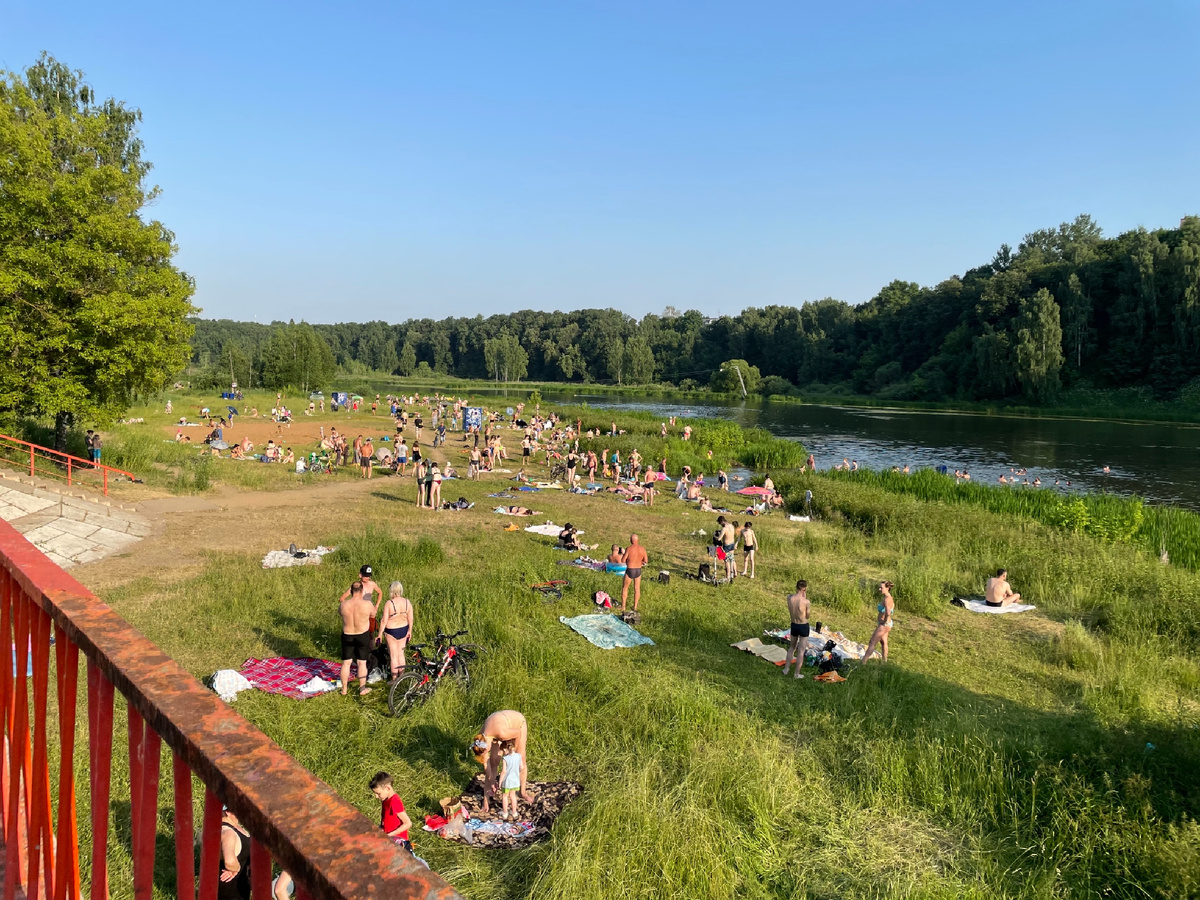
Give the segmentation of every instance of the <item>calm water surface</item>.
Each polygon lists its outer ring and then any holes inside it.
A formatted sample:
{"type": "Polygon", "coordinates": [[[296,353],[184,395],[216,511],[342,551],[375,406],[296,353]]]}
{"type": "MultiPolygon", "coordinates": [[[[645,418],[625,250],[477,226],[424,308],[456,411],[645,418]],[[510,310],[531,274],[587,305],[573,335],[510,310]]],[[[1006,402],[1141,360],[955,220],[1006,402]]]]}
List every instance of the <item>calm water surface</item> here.
{"type": "Polygon", "coordinates": [[[816,456],[818,469],[827,469],[847,458],[869,468],[946,466],[969,471],[974,481],[996,483],[1000,475],[1010,476],[1010,469],[1025,468],[1030,481],[1039,476],[1045,489],[1059,480],[1061,490],[1091,490],[1140,495],[1150,500],[1200,509],[1200,427],[1099,421],[998,417],[949,412],[924,412],[778,403],[683,402],[650,398],[637,399],[592,395],[582,392],[544,392],[547,400],[568,403],[586,402],[596,409],[650,410],[663,417],[688,415],[727,418],[749,427],[761,427],[781,437],[800,440],[816,456]]]}

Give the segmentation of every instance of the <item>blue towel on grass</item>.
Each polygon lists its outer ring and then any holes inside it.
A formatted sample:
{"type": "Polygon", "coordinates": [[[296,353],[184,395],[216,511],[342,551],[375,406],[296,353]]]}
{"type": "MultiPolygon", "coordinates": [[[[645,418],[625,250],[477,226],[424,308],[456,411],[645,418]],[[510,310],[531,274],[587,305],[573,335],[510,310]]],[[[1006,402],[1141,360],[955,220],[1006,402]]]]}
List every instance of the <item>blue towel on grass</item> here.
{"type": "Polygon", "coordinates": [[[636,630],[614,615],[602,614],[579,615],[572,618],[560,617],[560,621],[589,640],[593,644],[603,649],[625,648],[643,645],[654,645],[653,641],[636,630]]]}

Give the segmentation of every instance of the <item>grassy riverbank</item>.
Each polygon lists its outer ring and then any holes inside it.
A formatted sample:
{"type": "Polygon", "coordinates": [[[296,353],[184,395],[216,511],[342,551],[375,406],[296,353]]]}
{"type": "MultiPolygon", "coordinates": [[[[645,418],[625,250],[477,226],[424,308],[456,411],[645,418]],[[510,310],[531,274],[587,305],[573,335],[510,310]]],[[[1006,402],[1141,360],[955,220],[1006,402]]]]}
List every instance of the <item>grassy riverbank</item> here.
{"type": "MultiPolygon", "coordinates": [[[[469,694],[448,687],[428,705],[397,720],[389,716],[380,691],[363,700],[329,696],[301,702],[251,693],[235,706],[372,818],[378,814],[365,782],[379,768],[389,770],[416,821],[476,772],[465,745],[489,711],[521,709],[531,722],[530,771],[535,780],[576,779],[586,787],[544,844],[519,852],[483,852],[417,834],[418,851],[473,899],[908,897],[982,898],[1189,897],[1200,891],[1200,653],[1200,576],[1138,547],[1047,524],[1030,515],[886,490],[884,485],[823,475],[781,480],[793,503],[811,486],[822,519],[798,524],[776,514],[754,521],[762,547],[758,578],[715,589],[680,577],[696,568],[714,519],[671,497],[646,510],[604,495],[583,497],[548,491],[521,496],[547,519],[574,522],[603,548],[637,530],[651,553],[651,570],[672,569],[671,585],[646,584],[643,631],[657,644],[633,650],[599,651],[559,623],[558,616],[588,612],[590,592],[620,588],[613,577],[559,566],[550,539],[506,531],[487,494],[510,484],[497,475],[482,483],[452,482],[442,493],[475,501],[467,513],[417,512],[409,479],[384,478],[331,504],[326,494],[306,516],[303,491],[289,492],[296,515],[268,511],[217,548],[197,547],[203,518],[180,526],[179,556],[203,560],[182,576],[151,570],[102,590],[102,597],[199,677],[256,655],[337,655],[334,601],[362,562],[372,562],[382,583],[399,577],[417,607],[416,639],[463,627],[488,648],[469,694]],[[862,641],[872,632],[874,580],[895,580],[897,604],[891,663],[863,665],[839,686],[783,679],[778,669],[727,645],[787,622],[783,596],[799,576],[811,581],[815,617],[862,641]],[[975,615],[949,605],[951,594],[981,591],[985,575],[1002,563],[1038,611],[1014,616],[975,615]],[[291,542],[340,546],[322,567],[264,571],[257,564],[262,551],[291,542]],[[562,602],[544,603],[526,584],[560,576],[573,580],[562,602]]],[[[619,414],[617,421],[648,455],[646,418],[619,414]]],[[[170,852],[165,844],[160,890],[170,892],[170,852]]],[[[757,442],[743,435],[726,458],[757,442]]]]}
{"type": "MultiPolygon", "coordinates": [[[[748,402],[797,403],[939,412],[964,412],[973,414],[1022,418],[1077,418],[1122,421],[1200,424],[1200,396],[1187,391],[1168,400],[1157,396],[1147,388],[1102,389],[1081,387],[1063,391],[1053,403],[1036,406],[1017,401],[917,401],[858,394],[821,385],[793,388],[787,395],[751,396],[748,402]]],[[[588,395],[685,402],[717,401],[739,403],[744,399],[737,393],[721,393],[706,389],[682,390],[671,385],[628,385],[564,382],[498,382],[478,379],[408,378],[382,373],[340,375],[335,380],[340,389],[371,395],[425,390],[467,394],[472,392],[509,397],[513,403],[527,398],[532,391],[567,393],[582,399],[588,395]]]]}

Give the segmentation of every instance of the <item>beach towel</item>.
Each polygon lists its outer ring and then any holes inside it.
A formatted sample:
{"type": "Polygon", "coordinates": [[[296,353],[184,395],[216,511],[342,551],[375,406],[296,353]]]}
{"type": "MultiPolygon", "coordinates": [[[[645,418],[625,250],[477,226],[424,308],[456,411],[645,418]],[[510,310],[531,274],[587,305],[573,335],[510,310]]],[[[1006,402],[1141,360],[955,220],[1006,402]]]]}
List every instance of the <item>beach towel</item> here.
{"type": "MultiPolygon", "coordinates": [[[[557,538],[564,527],[550,522],[542,524],[529,526],[524,529],[524,531],[557,538]]],[[[583,535],[585,531],[579,530],[576,535],[583,535]]]]}
{"type": "Polygon", "coordinates": [[[578,558],[569,560],[561,560],[557,561],[557,565],[566,565],[598,571],[603,571],[606,566],[606,562],[602,560],[594,560],[587,556],[583,556],[578,558]]]}
{"type": "Polygon", "coordinates": [[[787,649],[774,645],[767,645],[757,638],[750,638],[730,645],[732,647],[750,653],[776,665],[782,666],[787,656],[787,649]]]}
{"type": "MultiPolygon", "coordinates": [[[[246,660],[239,673],[254,687],[265,692],[279,694],[295,699],[305,699],[319,694],[302,690],[314,677],[335,682],[340,679],[340,663],[327,660],[310,658],[280,658],[260,660],[252,658],[246,660]]],[[[352,675],[357,675],[357,669],[352,666],[352,675]]]]}
{"type": "Polygon", "coordinates": [[[591,614],[569,618],[560,616],[560,621],[589,640],[593,644],[603,649],[626,648],[642,645],[654,645],[653,641],[646,637],[614,615],[600,614],[591,614]]]}
{"type": "Polygon", "coordinates": [[[972,612],[990,614],[1000,614],[1017,613],[1034,610],[1037,606],[1030,604],[1011,604],[999,607],[989,606],[981,594],[969,597],[954,597],[952,603],[972,612]]]}
{"type": "MultiPolygon", "coordinates": [[[[853,641],[846,638],[839,632],[832,632],[827,629],[821,633],[813,632],[807,639],[804,649],[816,653],[821,652],[828,641],[832,640],[835,644],[834,653],[843,659],[861,659],[866,649],[865,645],[853,641]]],[[[786,643],[790,641],[790,629],[785,628],[770,630],[765,630],[763,635],[782,641],[786,643]]]]}
{"type": "Polygon", "coordinates": [[[271,569],[305,565],[319,565],[323,556],[336,551],[334,547],[327,548],[322,546],[312,549],[298,550],[295,556],[288,550],[278,550],[270,551],[261,561],[262,568],[271,569]]]}

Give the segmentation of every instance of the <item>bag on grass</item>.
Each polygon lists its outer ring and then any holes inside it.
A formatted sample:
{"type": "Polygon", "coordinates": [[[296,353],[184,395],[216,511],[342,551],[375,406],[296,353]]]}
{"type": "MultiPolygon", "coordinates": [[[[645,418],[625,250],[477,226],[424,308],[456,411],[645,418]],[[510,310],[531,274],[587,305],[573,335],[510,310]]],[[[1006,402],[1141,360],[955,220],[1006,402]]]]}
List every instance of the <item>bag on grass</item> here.
{"type": "Polygon", "coordinates": [[[612,599],[605,591],[597,591],[594,595],[594,601],[597,606],[606,609],[612,609],[612,599]]]}

